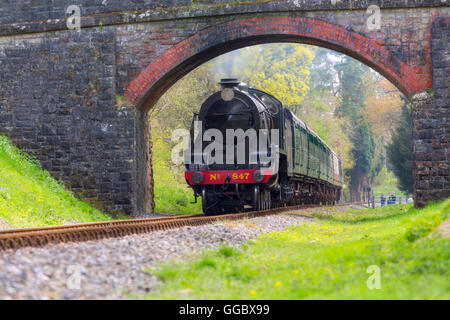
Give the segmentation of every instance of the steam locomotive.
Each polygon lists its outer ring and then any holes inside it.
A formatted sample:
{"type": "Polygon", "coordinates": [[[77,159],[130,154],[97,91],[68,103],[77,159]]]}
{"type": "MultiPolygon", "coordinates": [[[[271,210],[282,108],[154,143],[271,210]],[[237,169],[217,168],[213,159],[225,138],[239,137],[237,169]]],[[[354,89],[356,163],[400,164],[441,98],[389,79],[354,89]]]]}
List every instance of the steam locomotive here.
{"type": "Polygon", "coordinates": [[[189,148],[185,152],[185,177],[188,184],[193,188],[196,201],[201,197],[204,214],[211,215],[247,211],[258,211],[288,205],[313,204],[334,204],[340,200],[343,181],[341,160],[324,142],[317,134],[273,96],[265,92],[249,87],[235,79],[222,79],[220,83],[222,89],[209,97],[202,105],[199,113],[194,115],[190,132],[189,148]]]}

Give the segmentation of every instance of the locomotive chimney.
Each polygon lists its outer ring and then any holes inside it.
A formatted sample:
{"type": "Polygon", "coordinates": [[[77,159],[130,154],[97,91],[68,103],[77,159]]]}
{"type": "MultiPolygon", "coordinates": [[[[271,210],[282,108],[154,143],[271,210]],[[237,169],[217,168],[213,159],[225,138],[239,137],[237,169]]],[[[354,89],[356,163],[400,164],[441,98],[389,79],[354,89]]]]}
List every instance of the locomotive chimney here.
{"type": "Polygon", "coordinates": [[[234,78],[223,78],[225,79],[220,79],[222,80],[218,83],[221,85],[222,89],[229,88],[237,87],[240,83],[240,81],[238,79],[234,78]]]}

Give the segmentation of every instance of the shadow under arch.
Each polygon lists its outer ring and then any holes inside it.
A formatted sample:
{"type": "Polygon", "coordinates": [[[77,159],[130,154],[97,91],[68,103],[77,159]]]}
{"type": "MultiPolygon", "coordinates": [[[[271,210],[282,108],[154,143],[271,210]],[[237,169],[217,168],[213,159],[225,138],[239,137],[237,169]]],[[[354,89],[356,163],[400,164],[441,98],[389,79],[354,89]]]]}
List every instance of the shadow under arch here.
{"type": "Polygon", "coordinates": [[[123,95],[137,108],[136,128],[137,178],[137,212],[150,212],[154,209],[153,194],[153,180],[151,159],[150,130],[148,120],[148,111],[169,88],[179,79],[203,63],[225,53],[248,46],[268,43],[283,42],[309,44],[327,48],[343,53],[360,61],[378,72],[389,80],[404,94],[410,99],[414,93],[423,92],[427,87],[426,80],[421,79],[409,66],[400,60],[393,54],[380,45],[361,34],[322,20],[302,17],[278,16],[239,19],[207,28],[173,46],[147,66],[131,83],[123,95]]]}

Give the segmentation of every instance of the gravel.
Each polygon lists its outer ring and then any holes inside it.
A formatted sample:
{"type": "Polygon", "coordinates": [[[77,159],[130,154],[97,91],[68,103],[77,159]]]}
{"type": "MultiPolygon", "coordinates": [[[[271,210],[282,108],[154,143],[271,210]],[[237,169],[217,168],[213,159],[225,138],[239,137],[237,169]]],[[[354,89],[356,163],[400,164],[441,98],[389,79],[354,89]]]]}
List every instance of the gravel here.
{"type": "Polygon", "coordinates": [[[25,248],[14,252],[10,250],[0,253],[0,299],[128,299],[130,293],[141,294],[157,289],[160,283],[157,277],[143,271],[148,267],[156,268],[165,263],[194,257],[204,249],[215,248],[224,244],[238,246],[260,234],[284,229],[289,226],[312,221],[312,219],[304,216],[291,214],[264,217],[230,222],[222,222],[208,225],[170,230],[143,235],[135,235],[114,239],[48,246],[43,248],[25,248]]]}

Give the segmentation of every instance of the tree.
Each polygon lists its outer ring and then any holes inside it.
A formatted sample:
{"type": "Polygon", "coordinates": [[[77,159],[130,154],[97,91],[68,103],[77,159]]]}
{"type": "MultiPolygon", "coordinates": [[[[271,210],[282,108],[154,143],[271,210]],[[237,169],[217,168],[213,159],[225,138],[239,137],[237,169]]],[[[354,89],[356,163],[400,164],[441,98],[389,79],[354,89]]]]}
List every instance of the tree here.
{"type": "Polygon", "coordinates": [[[205,100],[209,96],[219,88],[207,64],[200,66],[178,81],[162,96],[150,112],[150,124],[152,139],[153,165],[155,180],[163,180],[178,179],[182,184],[184,181],[183,170],[183,166],[173,164],[171,157],[171,150],[176,143],[171,140],[172,134],[174,130],[180,128],[189,129],[192,121],[193,113],[199,111],[201,105],[205,100]]]}
{"type": "Polygon", "coordinates": [[[342,161],[344,170],[350,169],[355,165],[351,153],[352,145],[347,135],[344,131],[342,120],[335,116],[335,111],[338,106],[339,102],[337,94],[339,87],[335,65],[341,60],[344,55],[325,48],[318,47],[315,52],[315,56],[310,68],[311,78],[309,86],[310,88],[304,99],[299,106],[291,107],[291,110],[320,136],[338,155],[342,161]]]}
{"type": "Polygon", "coordinates": [[[339,73],[340,85],[340,104],[336,111],[337,116],[345,119],[345,130],[351,141],[353,146],[351,151],[354,161],[354,166],[345,172],[349,179],[350,201],[361,201],[361,193],[364,188],[369,187],[372,174],[374,154],[376,145],[373,138],[372,127],[367,118],[367,114],[365,106],[365,92],[363,82],[363,78],[368,69],[357,61],[349,57],[344,57],[341,63],[335,66],[339,73]]]}
{"type": "Polygon", "coordinates": [[[151,119],[155,119],[160,124],[167,130],[172,130],[178,128],[189,128],[191,123],[193,113],[199,111],[201,105],[205,99],[219,88],[213,77],[207,65],[202,65],[197,68],[178,81],[163,95],[152,109],[150,115],[151,119]]]}
{"type": "Polygon", "coordinates": [[[373,135],[377,142],[374,155],[374,163],[370,178],[372,184],[376,176],[380,173],[382,168],[386,167],[386,147],[391,141],[393,129],[397,127],[399,123],[401,115],[401,108],[403,104],[402,98],[402,94],[391,82],[372,70],[366,74],[363,80],[363,84],[366,89],[366,102],[367,118],[373,129],[373,135]]]}
{"type": "Polygon", "coordinates": [[[249,47],[224,55],[212,61],[211,65],[211,70],[222,77],[235,77],[246,83],[250,86],[273,94],[288,107],[294,107],[300,104],[305,97],[309,89],[310,75],[310,67],[314,57],[315,47],[296,44],[278,44],[268,44],[249,47]]]}
{"type": "Polygon", "coordinates": [[[350,169],[345,173],[350,177],[350,185],[351,201],[361,201],[361,193],[363,189],[371,186],[371,180],[374,175],[372,174],[375,145],[370,124],[366,123],[362,125],[356,125],[350,134],[350,139],[353,144],[353,148],[351,152],[353,156],[355,165],[350,169]]]}
{"type": "Polygon", "coordinates": [[[392,141],[387,148],[387,156],[393,168],[394,173],[398,179],[398,185],[399,189],[412,195],[413,189],[412,158],[412,125],[408,105],[406,98],[403,98],[404,102],[399,126],[392,132],[392,141]]]}
{"type": "Polygon", "coordinates": [[[390,82],[379,74],[373,71],[367,73],[363,80],[364,87],[366,88],[366,103],[367,117],[373,128],[375,136],[382,138],[388,143],[391,139],[391,134],[398,125],[401,115],[401,109],[403,104],[402,97],[402,93],[390,82]]]}

